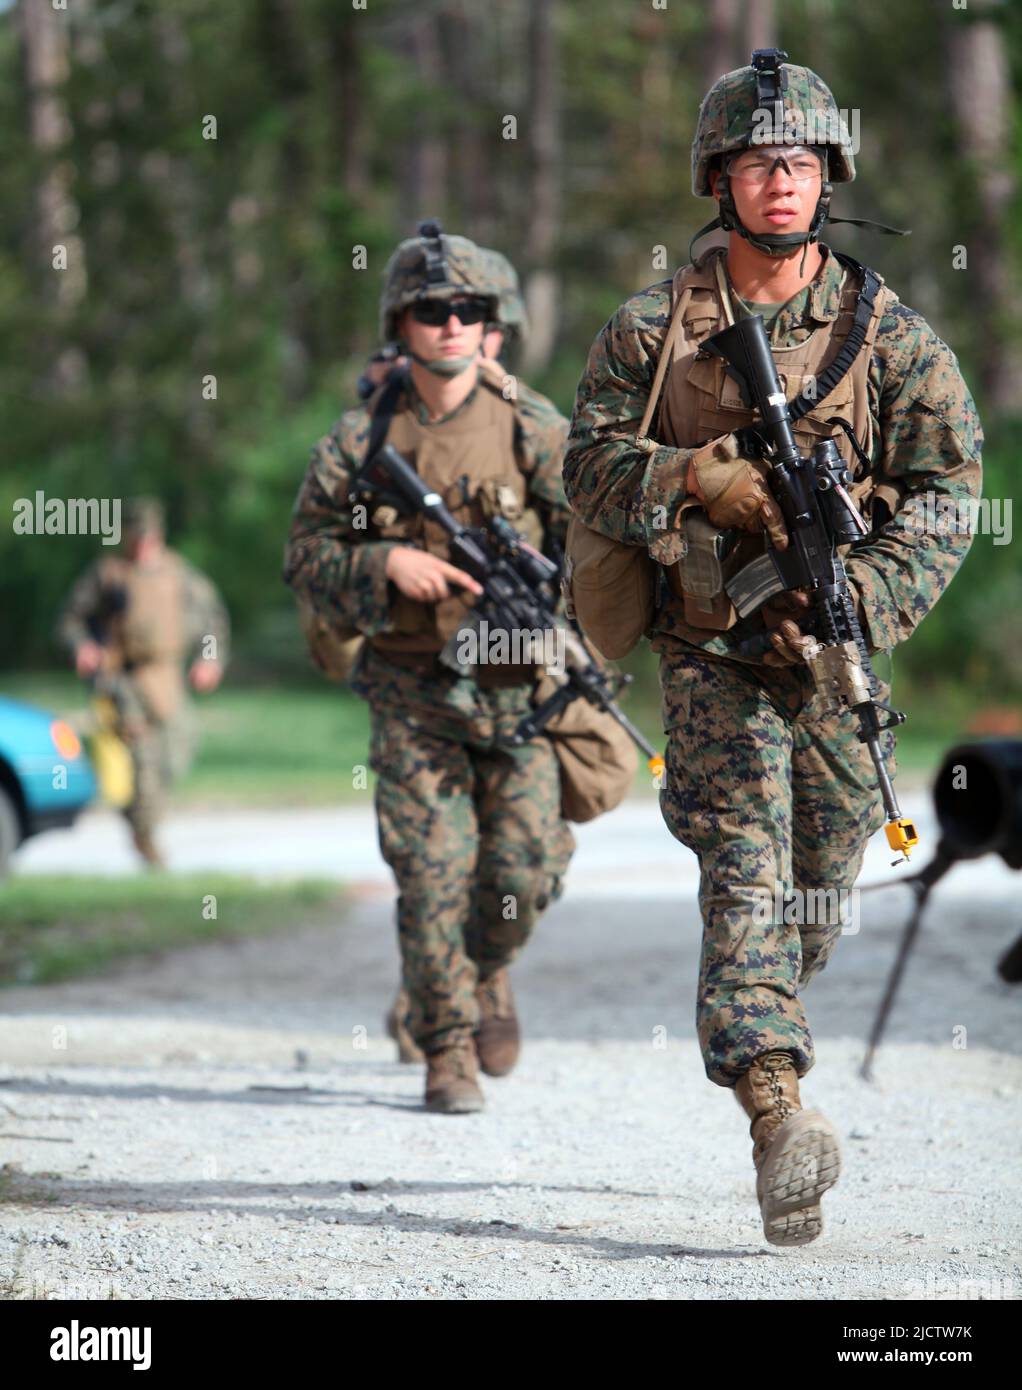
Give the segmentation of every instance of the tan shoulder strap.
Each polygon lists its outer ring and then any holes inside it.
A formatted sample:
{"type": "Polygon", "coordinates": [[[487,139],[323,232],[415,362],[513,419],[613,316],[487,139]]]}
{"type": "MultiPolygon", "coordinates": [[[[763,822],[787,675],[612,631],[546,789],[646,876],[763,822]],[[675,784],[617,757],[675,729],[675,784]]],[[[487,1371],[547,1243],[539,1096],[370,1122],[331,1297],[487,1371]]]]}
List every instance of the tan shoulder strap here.
{"type": "Polygon", "coordinates": [[[718,290],[727,320],[729,326],[734,326],[735,320],[731,298],[724,265],[724,257],[717,257],[714,266],[718,290]]]}
{"type": "Polygon", "coordinates": [[[690,297],[690,287],[686,287],[679,296],[662,348],[651,390],[635,441],[637,447],[649,451],[657,447],[657,443],[648,437],[648,431],[661,394],[664,380],[671,359],[674,343],[683,324],[684,312],[690,297]]]}

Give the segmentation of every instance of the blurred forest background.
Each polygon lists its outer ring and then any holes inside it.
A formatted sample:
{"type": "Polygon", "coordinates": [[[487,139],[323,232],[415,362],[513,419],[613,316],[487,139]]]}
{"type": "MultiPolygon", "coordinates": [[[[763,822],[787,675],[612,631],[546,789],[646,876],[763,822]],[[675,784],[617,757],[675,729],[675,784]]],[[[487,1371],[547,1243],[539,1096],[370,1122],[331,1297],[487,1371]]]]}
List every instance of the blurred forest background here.
{"type": "MultiPolygon", "coordinates": [[[[841,106],[861,113],[857,182],[837,188],[833,212],[912,228],[907,240],[836,227],[825,239],[872,265],[957,351],[985,422],[987,496],[1013,496],[1022,408],[1022,166],[1017,95],[1022,64],[1022,5],[978,0],[436,0],[72,0],[0,2],[0,114],[6,154],[0,170],[0,344],[6,461],[0,484],[3,511],[41,487],[50,498],[160,494],[170,507],[170,540],[215,578],[230,603],[238,646],[229,686],[313,684],[279,568],[290,509],[312,444],[354,400],[354,381],[376,341],[381,270],[396,241],[426,214],[512,257],[525,282],[533,332],[515,369],[568,413],[590,341],[623,298],[665,275],[653,265],[654,247],[666,245],[669,267],[686,262],[689,238],[714,212],[690,194],[690,146],[701,95],[722,72],[747,62],[751,48],[775,44],[825,77],[841,106]],[[53,246],[67,246],[67,269],[53,269],[53,246]],[[353,269],[354,247],[367,248],[368,269],[353,269]],[[204,399],[203,380],[216,377],[216,400],[204,399]]],[[[985,710],[1017,704],[1022,688],[1022,573],[1018,548],[980,535],[948,596],[896,658],[899,702],[934,732],[956,732],[985,710]]],[[[62,662],[51,641],[55,611],[68,585],[99,547],[87,538],[19,537],[0,529],[4,688],[62,662]]],[[[655,688],[654,658],[645,650],[633,661],[640,691],[655,688]]],[[[352,697],[320,685],[323,708],[352,697]]]]}

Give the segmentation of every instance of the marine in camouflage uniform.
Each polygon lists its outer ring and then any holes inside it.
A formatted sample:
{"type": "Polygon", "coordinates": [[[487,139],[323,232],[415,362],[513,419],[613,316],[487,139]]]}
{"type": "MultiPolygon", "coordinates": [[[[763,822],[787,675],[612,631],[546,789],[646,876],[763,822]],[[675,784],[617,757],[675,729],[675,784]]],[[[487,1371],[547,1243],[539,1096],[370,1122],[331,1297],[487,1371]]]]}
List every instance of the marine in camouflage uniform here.
{"type": "MultiPolygon", "coordinates": [[[[805,922],[811,890],[824,890],[833,904],[858,876],[868,839],[884,821],[875,772],[850,714],[825,714],[801,654],[807,641],[796,624],[800,595],[738,621],[726,594],[695,583],[692,513],[703,519],[703,534],[737,527],[740,547],[762,554],[764,529],[784,528],[759,461],[745,460],[738,431],[753,421],[718,359],[699,353],[700,341],[750,312],[772,316],[771,349],[789,400],[835,358],[851,324],[861,277],[824,245],[815,277],[783,304],[744,303],[729,276],[736,251],[766,279],[767,257],[805,255],[829,213],[830,184],[854,178],[853,154],[841,132],[816,144],[818,202],[808,227],[779,233],[745,227],[734,204],[734,171],[756,163],[752,116],[778,95],[751,66],[723,76],[704,99],[693,148],[693,190],[710,195],[712,170],[730,242],[625,302],[596,338],[580,383],[563,469],[567,497],[582,521],[609,538],[644,547],[659,565],[658,600],[649,637],[658,655],[668,751],[660,808],[672,833],[699,856],[703,940],[696,1025],[707,1076],[735,1092],[752,1120],[758,1191],[767,1238],[777,1244],[800,1244],[820,1234],[819,1196],[837,1178],[839,1158],[834,1132],[822,1116],[801,1110],[797,1083],[815,1061],[801,990],[831,955],[843,925],[839,916],[805,922]],[[651,438],[636,438],[669,326],[676,311],[680,320],[651,438]],[[758,659],[741,656],[738,643],[765,628],[774,628],[773,651],[758,659]],[[785,911],[761,911],[779,888],[785,911]]],[[[979,496],[982,430],[954,354],[922,319],[883,285],[874,304],[865,344],[844,380],[794,430],[802,450],[833,433],[848,464],[859,469],[848,441],[827,419],[841,415],[856,430],[873,468],[852,490],[872,529],[866,542],[842,551],[873,663],[908,636],[937,602],[967,553],[970,535],[921,527],[916,506],[922,493],[950,506],[979,496]]],[[[784,63],[783,117],[837,114],[830,91],[810,70],[784,63]]],[[[765,186],[790,202],[792,165],[773,163],[765,186]]]]}
{"type": "MultiPolygon", "coordinates": [[[[481,273],[495,298],[494,316],[487,322],[481,350],[480,371],[491,386],[503,392],[523,392],[523,398],[536,409],[543,410],[547,403],[514,377],[509,377],[500,359],[506,354],[515,352],[528,331],[528,322],[517,273],[506,257],[494,249],[478,247],[481,273]]],[[[411,1001],[407,990],[401,985],[386,1017],[387,1032],[397,1042],[399,1061],[411,1064],[423,1063],[425,1055],[410,1032],[411,1001]]],[[[373,357],[359,380],[358,393],[361,399],[368,400],[393,372],[408,364],[395,343],[390,343],[373,357]]],[[[507,1015],[510,1003],[510,989],[505,970],[490,976],[478,998],[485,1018],[481,1021],[482,1033],[501,1025],[496,1021],[507,1015]]],[[[480,1031],[477,1027],[476,1038],[478,1044],[480,1031]]]]}
{"type": "Polygon", "coordinates": [[[115,731],[130,750],[133,773],[132,797],[124,812],[140,855],[155,868],[164,863],[153,837],[172,781],[186,770],[194,751],[194,735],[185,688],[185,672],[196,691],[214,690],[228,659],[229,621],[225,606],[211,581],[163,542],[164,519],[162,506],[153,499],[135,499],[124,504],[122,553],[105,555],[78,578],[58,619],[58,636],[74,655],[79,674],[92,678],[96,695],[108,697],[115,709],[115,731]]]}
{"type": "Polygon", "coordinates": [[[505,973],[546,907],[559,896],[575,839],[561,815],[560,771],[550,741],[544,736],[515,749],[506,745],[520,718],[531,710],[539,667],[483,664],[464,676],[439,663],[438,653],[467,617],[466,601],[443,588],[432,602],[411,597],[389,576],[392,552],[405,546],[446,558],[446,535],[433,525],[380,506],[367,518],[347,500],[352,478],[364,459],[375,412],[389,411],[386,435],[464,524],[479,525],[497,513],[548,546],[563,540],[568,517],[560,470],[567,423],[546,399],[522,386],[510,395],[480,369],[481,323],[470,355],[447,362],[411,351],[408,311],[426,301],[484,301],[486,323],[496,322],[500,288],[490,279],[490,264],[471,242],[424,223],[419,236],[400,244],[385,273],[382,337],[400,343],[416,365],[384,386],[366,407],[347,412],[317,446],[297,498],[285,556],[285,579],[325,618],[367,636],[350,684],[371,706],[371,749],[380,845],[399,887],[397,925],[412,1034],[427,1056],[426,1104],[452,1114],[481,1107],[475,1055],[490,1075],[506,1072],[517,1054],[517,1027],[505,973]],[[468,392],[456,407],[438,416],[426,405],[433,375],[461,381],[468,392]]]}

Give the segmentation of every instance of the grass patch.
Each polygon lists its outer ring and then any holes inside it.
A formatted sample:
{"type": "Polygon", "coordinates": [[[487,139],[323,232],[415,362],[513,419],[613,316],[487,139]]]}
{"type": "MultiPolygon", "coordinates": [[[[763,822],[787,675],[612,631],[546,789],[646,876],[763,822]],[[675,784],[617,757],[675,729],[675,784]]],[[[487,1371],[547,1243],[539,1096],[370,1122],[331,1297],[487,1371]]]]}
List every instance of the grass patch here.
{"type": "Polygon", "coordinates": [[[163,875],[124,879],[65,876],[45,879],[27,876],[6,880],[0,890],[0,984],[47,983],[98,972],[116,961],[202,941],[223,940],[268,933],[319,919],[334,921],[345,897],[337,883],[306,879],[292,884],[264,884],[238,877],[204,874],[191,876],[163,875]]]}
{"type": "MultiPolygon", "coordinates": [[[[365,792],[354,788],[354,769],[368,764],[369,707],[348,690],[322,682],[311,684],[232,684],[230,678],[224,689],[193,704],[199,729],[198,754],[191,769],[174,789],[175,806],[301,806],[364,802],[365,792]]],[[[952,685],[930,688],[895,675],[894,704],[908,713],[908,723],[898,731],[898,768],[916,778],[933,776],[944,752],[954,743],[969,737],[965,731],[985,703],[966,688],[952,685]]],[[[67,714],[85,713],[88,701],[84,686],[68,673],[4,677],[2,692],[67,714]]],[[[663,748],[655,657],[643,650],[622,664],[637,677],[622,699],[622,707],[656,747],[663,748]]],[[[641,793],[650,779],[643,765],[636,780],[636,790],[641,793]]]]}
{"type": "Polygon", "coordinates": [[[201,735],[197,760],[176,791],[180,800],[215,805],[260,804],[299,805],[336,803],[365,797],[365,792],[354,790],[354,768],[367,766],[369,739],[368,705],[347,691],[326,686],[227,689],[198,706],[201,735]]]}

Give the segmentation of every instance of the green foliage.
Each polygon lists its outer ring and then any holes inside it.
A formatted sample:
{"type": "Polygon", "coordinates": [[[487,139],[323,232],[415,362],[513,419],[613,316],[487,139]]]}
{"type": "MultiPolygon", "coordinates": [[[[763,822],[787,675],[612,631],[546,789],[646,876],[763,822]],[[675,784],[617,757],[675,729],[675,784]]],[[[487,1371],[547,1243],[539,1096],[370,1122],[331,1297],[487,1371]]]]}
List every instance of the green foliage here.
{"type": "MultiPolygon", "coordinates": [[[[380,273],[394,243],[427,213],[510,254],[526,272],[532,165],[528,6],[374,0],[364,12],[332,0],[285,6],[272,0],[97,0],[59,13],[70,37],[68,80],[59,90],[70,135],[59,156],[85,257],[87,294],[68,305],[39,234],[39,189],[56,164],[28,138],[30,109],[14,8],[0,12],[0,126],[6,133],[0,199],[10,214],[0,229],[0,359],[6,447],[0,513],[41,487],[48,497],[162,495],[168,503],[172,541],[210,573],[228,596],[242,658],[306,670],[297,641],[280,643],[294,608],[278,576],[289,511],[311,445],[353,400],[353,382],[375,341],[380,273]],[[518,115],[519,139],[500,138],[505,114],[518,115]],[[217,118],[217,139],[203,139],[203,119],[217,118]],[[352,267],[356,247],[365,247],[368,270],[352,267]]],[[[707,76],[708,6],[589,3],[556,6],[561,114],[555,267],[560,274],[562,314],[554,357],[538,386],[568,411],[591,340],[623,298],[684,262],[690,236],[714,211],[689,193],[689,143],[707,76]],[[668,268],[653,265],[662,245],[668,268]]],[[[970,276],[952,268],[953,248],[967,245],[972,266],[983,254],[975,173],[956,154],[944,44],[947,26],[976,18],[924,0],[791,0],[778,8],[780,45],[827,77],[840,106],[859,109],[862,141],[856,183],[835,193],[835,212],[912,227],[905,241],[835,227],[832,240],[872,264],[954,347],[975,387],[989,326],[975,313],[970,276]]],[[[980,539],[947,596],[905,650],[900,669],[922,689],[937,671],[953,671],[985,693],[1022,689],[1018,549],[980,539]]],[[[88,539],[16,536],[0,527],[6,667],[49,661],[54,612],[72,579],[96,552],[88,539]]],[[[1011,438],[1005,425],[987,453],[987,493],[1011,495],[1011,438]]],[[[1016,91],[1022,78],[1022,6],[998,7],[1016,91]]],[[[1003,211],[1003,242],[1022,265],[1019,198],[1003,211]]],[[[1007,171],[1022,173],[1018,139],[1003,153],[1007,171]]]]}

